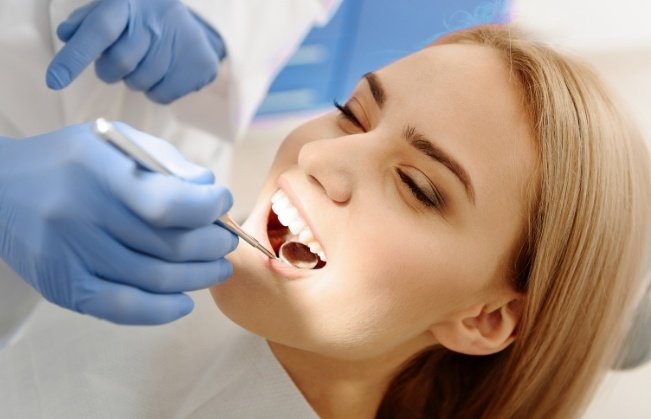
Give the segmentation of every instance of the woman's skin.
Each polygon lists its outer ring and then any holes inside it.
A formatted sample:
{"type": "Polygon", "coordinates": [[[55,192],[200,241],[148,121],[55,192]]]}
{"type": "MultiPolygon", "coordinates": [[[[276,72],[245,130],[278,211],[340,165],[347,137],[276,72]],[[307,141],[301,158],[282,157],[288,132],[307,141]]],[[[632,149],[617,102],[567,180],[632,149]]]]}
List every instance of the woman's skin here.
{"type": "Polygon", "coordinates": [[[429,345],[441,344],[453,350],[470,354],[492,354],[511,344],[520,315],[521,297],[509,284],[513,255],[518,249],[527,217],[527,190],[537,180],[537,154],[517,87],[513,84],[502,57],[486,46],[453,44],[427,48],[363,78],[346,105],[351,118],[336,110],[302,125],[289,134],[278,153],[256,205],[244,227],[269,247],[266,226],[272,193],[281,188],[315,234],[327,257],[327,266],[316,270],[298,270],[269,259],[245,244],[232,254],[234,278],[210,290],[220,309],[236,323],[269,341],[270,347],[314,409],[323,417],[372,417],[391,378],[407,359],[429,345]],[[419,187],[428,204],[421,202],[411,190],[419,187]],[[404,184],[408,176],[414,185],[404,184]]]}

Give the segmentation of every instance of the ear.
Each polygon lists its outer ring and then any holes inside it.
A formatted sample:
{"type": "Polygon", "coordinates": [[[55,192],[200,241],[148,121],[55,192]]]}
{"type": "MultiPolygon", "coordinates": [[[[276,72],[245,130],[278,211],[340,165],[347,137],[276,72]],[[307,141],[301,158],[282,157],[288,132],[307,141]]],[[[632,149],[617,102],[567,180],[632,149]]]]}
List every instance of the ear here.
{"type": "Polygon", "coordinates": [[[458,313],[448,320],[430,327],[430,331],[440,344],[453,351],[470,355],[486,355],[498,352],[505,348],[515,340],[515,332],[521,318],[524,297],[514,291],[504,295],[497,302],[472,307],[458,313]]]}

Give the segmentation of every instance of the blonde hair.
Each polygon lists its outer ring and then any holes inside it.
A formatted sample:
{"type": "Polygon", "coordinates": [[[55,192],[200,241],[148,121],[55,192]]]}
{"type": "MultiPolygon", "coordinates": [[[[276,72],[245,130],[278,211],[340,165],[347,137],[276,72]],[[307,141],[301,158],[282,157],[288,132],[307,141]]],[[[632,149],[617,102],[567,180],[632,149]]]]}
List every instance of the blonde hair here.
{"type": "Polygon", "coordinates": [[[526,40],[509,25],[477,27],[448,35],[436,43],[469,43],[489,46],[501,53],[521,94],[539,154],[540,184],[534,188],[529,225],[516,261],[513,287],[527,295],[515,343],[499,354],[477,357],[454,353],[442,347],[431,348],[413,358],[393,380],[378,411],[377,417],[496,418],[562,418],[578,416],[608,367],[613,364],[618,344],[627,328],[641,288],[645,259],[649,254],[651,210],[651,165],[644,141],[634,127],[618,110],[600,80],[585,66],[537,42],[526,40]]]}

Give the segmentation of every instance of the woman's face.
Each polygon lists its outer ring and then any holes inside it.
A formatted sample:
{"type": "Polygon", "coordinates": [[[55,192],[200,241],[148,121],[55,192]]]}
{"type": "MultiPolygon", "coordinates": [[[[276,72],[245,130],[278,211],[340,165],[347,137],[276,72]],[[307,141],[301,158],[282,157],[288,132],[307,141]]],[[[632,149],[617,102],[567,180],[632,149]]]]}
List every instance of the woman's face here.
{"type": "Polygon", "coordinates": [[[406,347],[437,342],[432,330],[471,308],[484,306],[492,297],[509,288],[508,267],[519,242],[526,217],[525,190],[536,168],[536,152],[519,96],[501,58],[491,49],[483,46],[454,44],[427,48],[363,78],[342,111],[335,110],[298,127],[283,141],[256,205],[244,227],[269,248],[268,223],[272,194],[281,189],[324,251],[328,263],[320,269],[300,270],[269,260],[243,242],[231,256],[235,271],[231,280],[211,290],[221,310],[241,326],[282,345],[348,359],[378,356],[406,347]]]}

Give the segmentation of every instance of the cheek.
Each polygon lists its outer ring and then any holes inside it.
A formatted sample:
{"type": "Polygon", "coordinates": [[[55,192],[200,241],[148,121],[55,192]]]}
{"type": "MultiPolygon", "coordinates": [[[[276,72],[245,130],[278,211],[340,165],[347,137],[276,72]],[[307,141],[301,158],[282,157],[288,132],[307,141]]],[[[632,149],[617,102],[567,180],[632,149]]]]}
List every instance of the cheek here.
{"type": "Polygon", "coordinates": [[[469,247],[459,233],[443,228],[426,231],[422,226],[418,229],[390,223],[385,220],[382,231],[376,229],[364,231],[348,244],[355,242],[359,245],[350,245],[348,251],[340,256],[343,260],[341,270],[348,273],[347,282],[342,284],[342,295],[346,288],[351,294],[338,297],[343,301],[354,300],[356,317],[360,326],[376,325],[379,333],[389,334],[398,338],[423,331],[436,322],[444,321],[457,312],[474,303],[474,299],[482,291],[488,271],[481,268],[479,261],[470,257],[469,247]]]}
{"type": "Polygon", "coordinates": [[[338,247],[338,251],[328,276],[321,279],[313,290],[311,306],[320,310],[314,311],[313,325],[321,331],[326,345],[338,351],[345,350],[351,354],[358,353],[379,355],[426,332],[430,325],[446,316],[451,310],[450,302],[458,298],[458,291],[448,285],[460,282],[454,280],[456,262],[441,251],[431,252],[432,246],[424,246],[418,240],[431,240],[431,236],[406,238],[400,236],[401,228],[384,225],[383,231],[363,231],[352,235],[338,247]]]}

